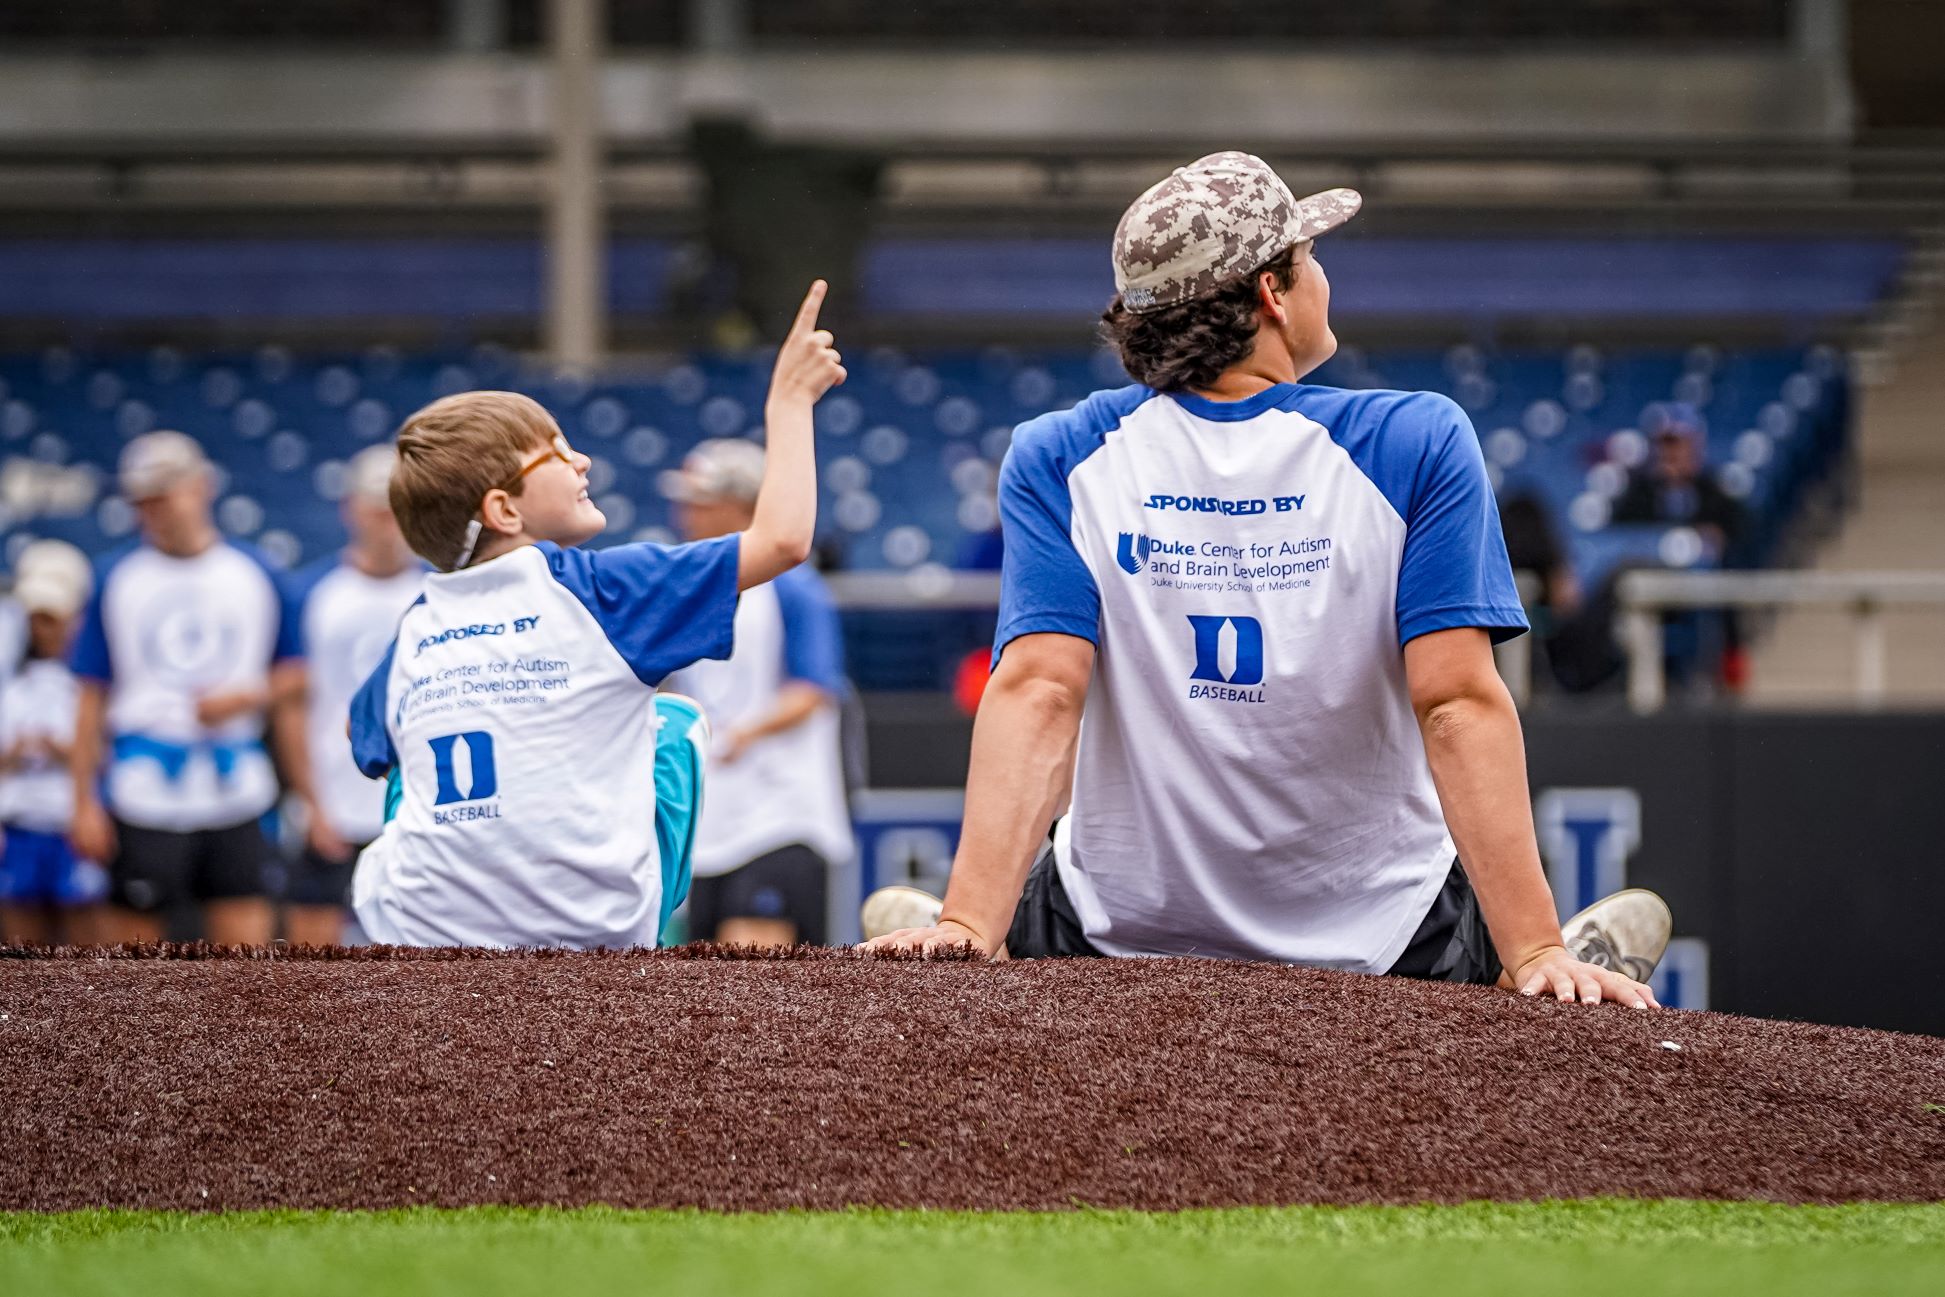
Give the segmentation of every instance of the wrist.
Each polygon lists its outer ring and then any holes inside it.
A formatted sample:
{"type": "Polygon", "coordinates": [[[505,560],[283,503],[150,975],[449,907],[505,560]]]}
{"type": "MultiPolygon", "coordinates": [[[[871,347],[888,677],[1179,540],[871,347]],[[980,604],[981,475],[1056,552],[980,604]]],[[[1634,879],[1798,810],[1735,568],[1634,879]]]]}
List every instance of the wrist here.
{"type": "Polygon", "coordinates": [[[1560,941],[1549,943],[1537,943],[1524,947],[1522,953],[1516,956],[1515,960],[1505,962],[1507,972],[1515,974],[1541,959],[1553,954],[1567,954],[1566,949],[1560,941]]]}
{"type": "Polygon", "coordinates": [[[959,928],[968,933],[976,947],[984,953],[991,953],[996,945],[985,934],[985,928],[989,926],[972,921],[951,912],[942,912],[938,921],[938,926],[951,926],[959,928]]]}

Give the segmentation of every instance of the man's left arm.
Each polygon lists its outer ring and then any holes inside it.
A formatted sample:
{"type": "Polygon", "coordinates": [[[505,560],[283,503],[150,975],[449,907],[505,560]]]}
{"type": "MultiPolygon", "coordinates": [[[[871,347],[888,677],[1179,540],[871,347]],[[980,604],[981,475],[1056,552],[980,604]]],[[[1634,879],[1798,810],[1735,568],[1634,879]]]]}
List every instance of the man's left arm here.
{"type": "Polygon", "coordinates": [[[1529,798],[1522,733],[1516,708],[1495,668],[1489,635],[1485,629],[1462,627],[1428,632],[1405,643],[1404,662],[1411,696],[1444,815],[1505,971],[1501,983],[1528,995],[1550,992],[1562,1001],[1600,1002],[1603,998],[1639,1008],[1658,1007],[1650,989],[1624,975],[1578,961],[1565,950],[1554,902],[1541,865],[1529,798]]]}

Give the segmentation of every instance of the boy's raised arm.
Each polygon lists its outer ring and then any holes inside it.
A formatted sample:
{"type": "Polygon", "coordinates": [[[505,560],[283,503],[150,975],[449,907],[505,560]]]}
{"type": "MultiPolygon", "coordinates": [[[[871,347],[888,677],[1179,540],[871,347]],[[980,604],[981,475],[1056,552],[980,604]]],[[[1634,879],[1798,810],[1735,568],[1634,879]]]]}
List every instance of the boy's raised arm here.
{"type": "Polygon", "coordinates": [[[764,583],[804,561],[810,553],[815,531],[817,484],[812,409],[824,393],[847,377],[830,331],[817,328],[817,318],[828,286],[820,279],[812,285],[777,356],[766,407],[767,440],[765,470],[751,525],[742,535],[739,546],[737,583],[740,590],[764,583]]]}

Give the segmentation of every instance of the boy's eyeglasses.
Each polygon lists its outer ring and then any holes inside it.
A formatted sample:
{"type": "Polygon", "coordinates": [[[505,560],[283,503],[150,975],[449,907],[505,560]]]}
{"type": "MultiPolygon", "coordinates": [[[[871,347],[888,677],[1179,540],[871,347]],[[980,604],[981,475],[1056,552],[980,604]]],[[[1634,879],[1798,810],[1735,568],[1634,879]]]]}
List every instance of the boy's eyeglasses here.
{"type": "Polygon", "coordinates": [[[563,434],[557,432],[552,438],[548,447],[537,457],[525,465],[511,479],[493,488],[510,492],[530,473],[551,459],[557,459],[575,468],[574,451],[563,434]]]}
{"type": "MultiPolygon", "coordinates": [[[[572,468],[577,468],[574,451],[563,434],[557,432],[552,438],[550,444],[541,454],[525,465],[512,478],[489,489],[512,492],[527,475],[550,460],[557,459],[572,468]]],[[[457,571],[468,564],[476,549],[483,530],[483,523],[476,517],[468,521],[463,545],[453,569],[457,571]]]]}

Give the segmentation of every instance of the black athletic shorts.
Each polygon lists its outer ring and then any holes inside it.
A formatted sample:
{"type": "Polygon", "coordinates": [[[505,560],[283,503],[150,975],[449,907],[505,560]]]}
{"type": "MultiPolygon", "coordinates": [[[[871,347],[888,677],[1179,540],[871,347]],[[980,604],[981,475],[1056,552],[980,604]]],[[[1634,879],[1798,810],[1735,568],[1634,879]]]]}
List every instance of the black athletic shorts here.
{"type": "Polygon", "coordinates": [[[350,843],[350,855],[342,860],[331,860],[319,854],[307,844],[297,861],[290,867],[283,889],[283,900],[288,904],[304,906],[349,906],[352,882],[358,857],[369,843],[350,843]]]}
{"type": "MultiPolygon", "coordinates": [[[[1460,865],[1455,861],[1438,896],[1389,974],[1432,980],[1490,985],[1501,971],[1475,897],[1460,865]]],[[[1101,956],[1102,952],[1088,941],[1058,875],[1051,841],[1045,843],[1031,868],[1007,938],[1009,956],[1022,959],[1101,956]]]]}
{"type": "Polygon", "coordinates": [[[783,920],[795,926],[797,941],[821,946],[826,941],[828,862],[808,845],[794,844],[766,853],[723,875],[693,877],[688,898],[688,931],[691,940],[713,940],[725,920],[739,918],[783,920]]]}
{"type": "Polygon", "coordinates": [[[119,906],[142,913],[163,913],[186,900],[205,901],[264,896],[265,869],[272,850],[257,818],[225,828],[181,832],[141,827],[115,821],[119,849],[109,868],[112,900],[119,906]]]}

